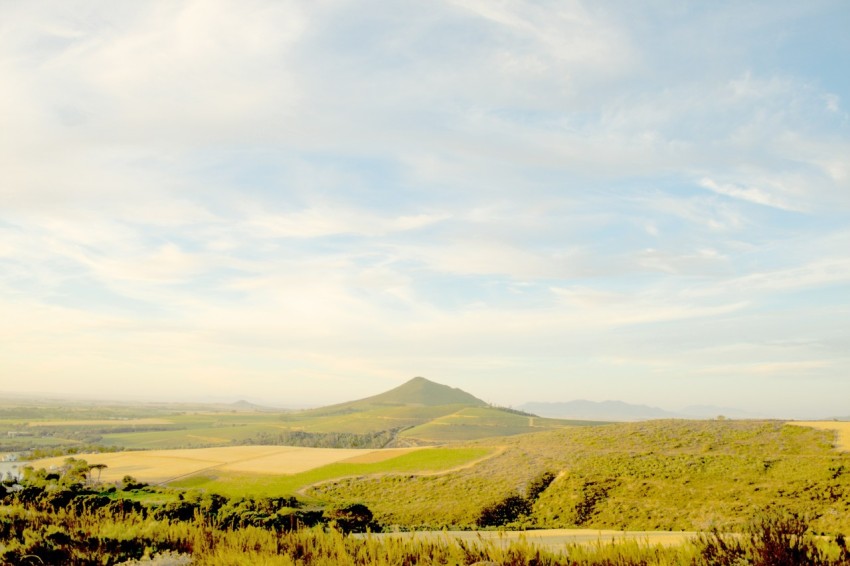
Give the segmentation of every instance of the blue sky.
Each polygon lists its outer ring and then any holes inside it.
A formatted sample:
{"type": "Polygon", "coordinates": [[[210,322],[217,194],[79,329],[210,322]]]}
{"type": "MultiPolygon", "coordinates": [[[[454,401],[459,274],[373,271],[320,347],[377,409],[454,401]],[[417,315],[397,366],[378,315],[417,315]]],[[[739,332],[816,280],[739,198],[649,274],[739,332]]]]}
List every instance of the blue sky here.
{"type": "Polygon", "coordinates": [[[489,1],[374,2],[202,2],[1,2],[0,12],[0,390],[107,398],[251,400],[282,405],[334,402],[377,393],[418,375],[462,388],[494,403],[618,399],[675,409],[694,404],[733,406],[772,416],[850,415],[850,38],[850,8],[846,2],[537,2],[489,1]]]}

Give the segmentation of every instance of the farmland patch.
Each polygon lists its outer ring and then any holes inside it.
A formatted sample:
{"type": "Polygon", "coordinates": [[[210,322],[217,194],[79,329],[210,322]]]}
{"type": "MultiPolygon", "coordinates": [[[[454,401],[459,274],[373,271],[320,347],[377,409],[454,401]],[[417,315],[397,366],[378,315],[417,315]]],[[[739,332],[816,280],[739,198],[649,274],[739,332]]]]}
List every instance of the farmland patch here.
{"type": "MultiPolygon", "coordinates": [[[[211,471],[262,474],[297,474],[316,468],[355,457],[362,457],[372,453],[379,453],[374,458],[379,458],[381,450],[333,449],[280,446],[241,446],[235,447],[139,451],[96,454],[81,454],[74,456],[94,464],[106,464],[99,477],[103,481],[118,481],[127,474],[145,482],[162,483],[202,472],[211,471]]],[[[62,467],[66,457],[56,457],[31,462],[34,467],[62,467]]],[[[388,450],[392,455],[397,454],[395,450],[388,450]]]]}
{"type": "Polygon", "coordinates": [[[850,451],[850,421],[795,421],[793,422],[788,422],[789,425],[802,426],[810,427],[823,430],[832,430],[837,433],[836,446],[839,450],[846,451],[850,451]]]}

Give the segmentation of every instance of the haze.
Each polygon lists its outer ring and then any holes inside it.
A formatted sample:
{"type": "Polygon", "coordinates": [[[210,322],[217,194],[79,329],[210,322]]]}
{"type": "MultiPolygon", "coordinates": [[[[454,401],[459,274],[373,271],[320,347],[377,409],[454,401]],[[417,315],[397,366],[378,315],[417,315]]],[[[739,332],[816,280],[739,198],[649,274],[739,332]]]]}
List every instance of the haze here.
{"type": "Polygon", "coordinates": [[[521,2],[201,2],[3,2],[0,13],[0,392],[142,399],[245,399],[280,405],[325,404],[376,394],[418,375],[468,391],[492,403],[616,399],[673,409],[694,404],[730,406],[776,416],[846,416],[850,397],[850,160],[850,6],[845,2],[521,2]]]}

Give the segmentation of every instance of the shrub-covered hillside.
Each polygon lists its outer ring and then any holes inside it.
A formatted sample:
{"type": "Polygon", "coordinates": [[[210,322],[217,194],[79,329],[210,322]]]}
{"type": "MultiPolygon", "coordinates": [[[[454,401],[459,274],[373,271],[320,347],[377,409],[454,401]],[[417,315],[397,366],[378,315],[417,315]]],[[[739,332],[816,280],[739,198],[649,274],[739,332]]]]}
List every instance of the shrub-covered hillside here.
{"type": "Polygon", "coordinates": [[[504,452],[476,466],[446,475],[351,478],[315,487],[308,493],[322,500],[366,503],[383,524],[472,527],[481,524],[482,515],[502,503],[523,499],[524,503],[502,517],[503,523],[531,527],[582,527],[628,529],[697,530],[715,527],[738,528],[758,509],[775,505],[811,517],[814,529],[826,532],[850,531],[850,457],[833,448],[834,433],[770,421],[687,421],[665,420],[594,427],[579,427],[502,439],[504,452]],[[539,493],[528,494],[529,486],[549,471],[555,478],[539,493]]]}

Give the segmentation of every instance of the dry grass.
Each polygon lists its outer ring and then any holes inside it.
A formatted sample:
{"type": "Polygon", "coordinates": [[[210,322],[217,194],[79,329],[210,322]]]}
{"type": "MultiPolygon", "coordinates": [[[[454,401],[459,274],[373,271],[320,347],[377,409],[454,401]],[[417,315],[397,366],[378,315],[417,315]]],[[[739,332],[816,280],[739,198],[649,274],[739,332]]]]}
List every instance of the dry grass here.
{"type": "Polygon", "coordinates": [[[788,422],[789,425],[804,426],[825,430],[833,430],[837,432],[836,447],[843,451],[850,451],[850,421],[795,421],[793,422],[788,422]]]}
{"type": "Polygon", "coordinates": [[[694,539],[698,533],[689,531],[627,531],[584,529],[543,529],[539,530],[519,531],[502,530],[498,531],[422,531],[357,535],[364,538],[368,536],[379,539],[396,538],[407,540],[422,540],[431,542],[460,540],[469,543],[488,542],[504,547],[514,543],[524,541],[534,546],[552,551],[560,551],[570,544],[592,544],[622,543],[628,541],[633,541],[646,546],[678,546],[694,539]]]}
{"type": "MultiPolygon", "coordinates": [[[[118,481],[127,474],[148,483],[162,483],[204,471],[215,470],[277,475],[296,474],[337,462],[364,459],[374,462],[379,462],[416,449],[361,450],[355,449],[336,449],[276,446],[241,446],[210,448],[173,450],[161,450],[75,455],[79,459],[84,459],[90,464],[103,464],[107,466],[99,476],[102,481],[118,481]]],[[[37,468],[60,467],[67,457],[59,457],[34,461],[30,464],[37,468]]]]}

